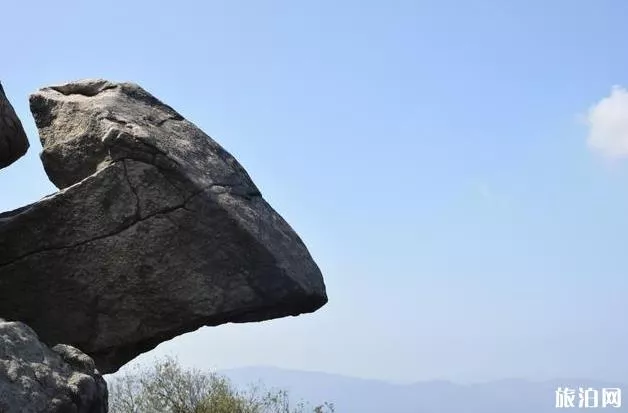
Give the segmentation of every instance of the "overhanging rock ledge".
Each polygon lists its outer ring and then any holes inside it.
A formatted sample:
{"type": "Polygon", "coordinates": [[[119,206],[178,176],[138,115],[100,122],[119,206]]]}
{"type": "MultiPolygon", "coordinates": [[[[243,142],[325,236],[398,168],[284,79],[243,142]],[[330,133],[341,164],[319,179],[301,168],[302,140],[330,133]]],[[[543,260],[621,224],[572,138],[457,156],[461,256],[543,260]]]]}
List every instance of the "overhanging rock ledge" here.
{"type": "Polygon", "coordinates": [[[47,174],[60,191],[26,207],[0,214],[0,317],[29,324],[48,345],[63,343],[78,347],[94,359],[101,373],[111,373],[142,352],[183,333],[224,323],[260,321],[316,311],[328,301],[322,274],[299,236],[266,202],[242,166],[216,142],[172,109],[135,84],[94,79],[43,88],[29,98],[43,148],[41,157],[47,174]]]}

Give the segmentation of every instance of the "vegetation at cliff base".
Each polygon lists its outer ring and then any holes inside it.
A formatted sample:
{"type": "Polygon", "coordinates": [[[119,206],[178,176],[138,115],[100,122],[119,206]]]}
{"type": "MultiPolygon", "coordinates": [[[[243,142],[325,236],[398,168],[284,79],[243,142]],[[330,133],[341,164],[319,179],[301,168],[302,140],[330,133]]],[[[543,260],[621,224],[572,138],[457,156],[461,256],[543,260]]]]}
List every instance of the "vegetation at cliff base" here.
{"type": "Polygon", "coordinates": [[[268,390],[259,385],[251,386],[244,391],[236,388],[229,379],[216,373],[209,373],[196,369],[184,369],[173,357],[155,361],[152,367],[137,367],[132,371],[109,381],[109,413],[335,413],[334,406],[330,403],[314,405],[304,402],[293,403],[285,390],[268,390]]]}

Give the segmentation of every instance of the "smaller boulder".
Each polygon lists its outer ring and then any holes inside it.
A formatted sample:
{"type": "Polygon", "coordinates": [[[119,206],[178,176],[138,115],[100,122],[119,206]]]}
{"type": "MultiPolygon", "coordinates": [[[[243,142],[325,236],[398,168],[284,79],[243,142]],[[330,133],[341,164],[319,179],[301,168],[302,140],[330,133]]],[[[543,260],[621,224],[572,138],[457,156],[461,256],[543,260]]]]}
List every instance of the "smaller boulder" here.
{"type": "Polygon", "coordinates": [[[92,359],[76,348],[66,345],[57,345],[51,349],[39,341],[37,334],[28,326],[19,322],[8,322],[0,319],[0,413],[108,413],[108,393],[106,383],[96,368],[92,359]]]}
{"type": "Polygon", "coordinates": [[[4,168],[23,156],[27,151],[29,147],[29,143],[21,122],[18,117],[14,109],[6,96],[0,82],[0,168],[4,168]]]}

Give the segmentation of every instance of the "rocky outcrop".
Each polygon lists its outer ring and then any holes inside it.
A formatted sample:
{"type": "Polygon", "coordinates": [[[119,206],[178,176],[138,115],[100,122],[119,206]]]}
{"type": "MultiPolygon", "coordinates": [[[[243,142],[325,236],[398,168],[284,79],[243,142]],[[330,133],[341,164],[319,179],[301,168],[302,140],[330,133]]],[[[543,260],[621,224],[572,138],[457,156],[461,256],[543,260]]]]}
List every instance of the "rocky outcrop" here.
{"type": "Polygon", "coordinates": [[[51,349],[39,341],[36,333],[26,325],[18,322],[6,322],[0,318],[0,413],[107,413],[108,396],[106,383],[95,367],[93,360],[73,347],[60,345],[51,349]]]}
{"type": "Polygon", "coordinates": [[[322,275],[299,236],[266,202],[242,166],[209,136],[137,85],[96,80],[86,80],[42,89],[29,98],[43,147],[42,160],[49,178],[62,190],[34,204],[0,215],[0,316],[29,324],[46,344],[68,343],[91,355],[102,373],[112,373],[132,358],[166,340],[206,325],[264,320],[315,311],[328,301],[322,275]]]}
{"type": "Polygon", "coordinates": [[[3,168],[11,164],[25,154],[29,147],[29,143],[22,125],[14,109],[8,99],[1,84],[0,85],[0,168],[3,168]]]}

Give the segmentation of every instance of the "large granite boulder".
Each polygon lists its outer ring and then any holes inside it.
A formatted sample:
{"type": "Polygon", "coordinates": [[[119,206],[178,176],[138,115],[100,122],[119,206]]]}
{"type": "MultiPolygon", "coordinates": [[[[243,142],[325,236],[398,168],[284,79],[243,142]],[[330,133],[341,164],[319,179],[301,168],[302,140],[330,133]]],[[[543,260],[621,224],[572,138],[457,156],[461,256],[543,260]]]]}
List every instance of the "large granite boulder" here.
{"type": "Polygon", "coordinates": [[[41,89],[29,98],[43,147],[42,159],[49,178],[62,190],[31,205],[0,215],[0,317],[25,322],[36,330],[45,344],[68,343],[91,355],[102,373],[112,373],[129,360],[164,341],[206,325],[213,326],[229,322],[249,322],[313,312],[328,302],[322,276],[305,245],[289,225],[267,204],[242,166],[209,136],[137,85],[99,80],[86,80],[41,89]]]}
{"type": "Polygon", "coordinates": [[[9,165],[21,157],[27,152],[29,145],[23,126],[10,102],[5,94],[2,84],[0,82],[0,169],[9,165]]]}
{"type": "Polygon", "coordinates": [[[106,383],[96,368],[92,359],[75,348],[65,345],[58,345],[51,349],[39,341],[37,334],[25,324],[17,322],[6,322],[0,318],[0,412],[5,413],[106,413],[108,409],[108,395],[106,383]]]}

